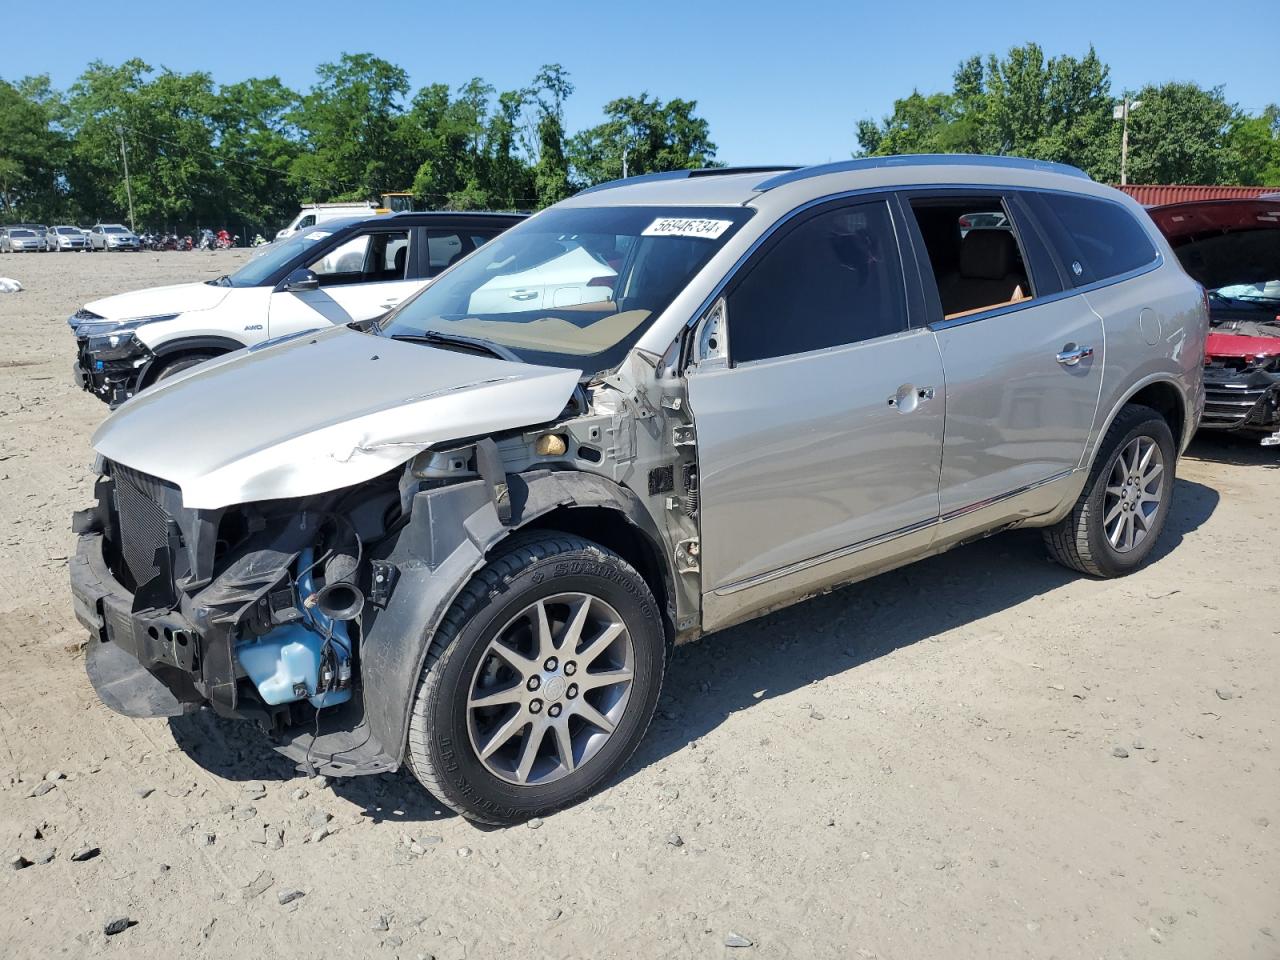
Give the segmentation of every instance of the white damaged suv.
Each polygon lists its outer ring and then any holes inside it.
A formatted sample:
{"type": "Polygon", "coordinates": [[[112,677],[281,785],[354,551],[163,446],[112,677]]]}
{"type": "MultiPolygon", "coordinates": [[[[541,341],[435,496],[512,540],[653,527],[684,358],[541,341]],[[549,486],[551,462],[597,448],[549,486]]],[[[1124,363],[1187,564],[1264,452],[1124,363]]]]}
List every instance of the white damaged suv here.
{"type": "Polygon", "coordinates": [[[1202,411],[1207,304],[1141,206],[1072,168],[1005,157],[876,158],[801,169],[678,171],[596,187],[535,215],[461,261],[381,320],[283,338],[175,375],[126,403],[98,429],[96,505],[76,515],[78,546],[70,571],[75,613],[91,634],[86,669],[104,702],[131,716],[165,716],[203,708],[259,723],[286,756],[330,776],[384,773],[406,765],[439,800],[475,820],[505,824],[560,809],[610,782],[638,745],[654,713],[672,645],[1011,526],[1042,527],[1052,557],[1092,577],[1122,576],[1150,558],[1171,510],[1176,463],[1202,411]]]}
{"type": "Polygon", "coordinates": [[[73,376],[78,385],[115,408],[140,390],[211,358],[297,331],[374,319],[424,287],[433,277],[524,217],[517,214],[407,213],[328,221],[274,245],[230,275],[211,280],[144,289],[92,301],[68,319],[78,342],[73,376]]]}

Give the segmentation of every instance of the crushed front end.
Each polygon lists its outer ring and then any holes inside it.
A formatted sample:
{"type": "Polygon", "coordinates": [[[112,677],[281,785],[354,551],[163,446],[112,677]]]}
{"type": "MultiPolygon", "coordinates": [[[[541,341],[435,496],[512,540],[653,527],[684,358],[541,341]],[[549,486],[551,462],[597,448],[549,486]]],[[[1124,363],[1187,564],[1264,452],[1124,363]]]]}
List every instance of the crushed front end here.
{"type": "Polygon", "coordinates": [[[1226,430],[1261,435],[1264,445],[1280,445],[1280,324],[1251,324],[1244,327],[1226,324],[1217,326],[1207,339],[1205,376],[1206,404],[1200,426],[1204,429],[1226,430]]]}
{"type": "Polygon", "coordinates": [[[396,764],[362,736],[362,706],[355,692],[360,639],[358,615],[365,599],[359,580],[364,540],[379,537],[386,509],[399,501],[395,485],[381,491],[376,483],[361,490],[358,509],[340,494],[210,510],[185,509],[178,486],[108,461],[96,486],[97,505],[76,515],[77,551],[70,568],[75,613],[91,634],[86,670],[102,700],[115,711],[134,716],[171,716],[208,706],[223,716],[254,720],[277,737],[277,749],[299,762],[325,758],[314,767],[335,774],[382,772],[396,764]]]}

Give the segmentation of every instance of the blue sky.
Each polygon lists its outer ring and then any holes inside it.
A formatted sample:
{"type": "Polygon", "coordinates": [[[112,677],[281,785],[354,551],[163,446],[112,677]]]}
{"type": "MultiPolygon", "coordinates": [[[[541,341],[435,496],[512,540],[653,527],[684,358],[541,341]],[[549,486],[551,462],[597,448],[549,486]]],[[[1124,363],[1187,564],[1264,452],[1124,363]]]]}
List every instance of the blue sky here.
{"type": "Polygon", "coordinates": [[[5,4],[2,17],[7,38],[0,73],[6,79],[47,71],[57,86],[68,86],[92,58],[116,63],[131,56],[178,70],[208,70],[221,82],[274,74],[299,90],[311,85],[315,65],[348,52],[370,51],[406,68],[415,87],[433,81],[455,85],[479,74],[501,90],[525,85],[543,62],[562,62],[578,88],[566,111],[570,130],[597,123],[606,100],[639,92],[696,99],[725,163],[808,163],[845,158],[855,147],[854,128],[858,118],[884,116],[899,95],[945,88],[959,59],[1035,40],[1050,54],[1083,54],[1091,42],[1110,66],[1115,90],[1172,79],[1224,86],[1228,99],[1254,111],[1280,98],[1275,69],[1277,0],[1171,0],[1147,6],[1109,2],[844,2],[655,2],[624,4],[599,2],[382,3],[375,0],[309,0],[305,4],[219,0],[209,2],[132,0],[122,4],[5,4]]]}

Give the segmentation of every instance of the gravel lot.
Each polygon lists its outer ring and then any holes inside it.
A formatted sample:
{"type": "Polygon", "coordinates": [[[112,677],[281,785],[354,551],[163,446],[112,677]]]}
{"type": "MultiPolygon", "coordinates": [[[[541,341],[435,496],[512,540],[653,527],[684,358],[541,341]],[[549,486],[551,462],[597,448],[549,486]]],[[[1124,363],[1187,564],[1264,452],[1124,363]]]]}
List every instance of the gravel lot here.
{"type": "Polygon", "coordinates": [[[99,705],[82,671],[82,641],[65,586],[70,514],[92,498],[89,437],[107,409],[71,385],[72,342],[64,319],[87,300],[116,291],[228,273],[246,253],[0,255],[0,275],[20,279],[26,291],[0,297],[0,580],[10,588],[0,600],[0,955],[522,958],[559,957],[923,958],[927,957],[1280,958],[1280,606],[1274,576],[1280,513],[1280,453],[1245,443],[1199,441],[1181,464],[1170,525],[1153,564],[1123,581],[1086,581],[1048,562],[1035,531],[1011,532],[678,649],[658,718],[640,752],[607,792],[544,823],[486,832],[444,811],[405,774],[325,783],[299,778],[254,729],[201,715],[172,722],[125,720],[99,705]]]}

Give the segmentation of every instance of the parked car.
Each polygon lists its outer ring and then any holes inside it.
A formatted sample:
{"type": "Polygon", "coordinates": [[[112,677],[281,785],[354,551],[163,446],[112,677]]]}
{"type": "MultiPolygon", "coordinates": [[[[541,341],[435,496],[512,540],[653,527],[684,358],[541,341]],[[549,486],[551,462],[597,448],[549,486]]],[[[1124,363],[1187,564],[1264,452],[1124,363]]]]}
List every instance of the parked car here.
{"type": "Polygon", "coordinates": [[[376,318],[415,292],[450,265],[523,218],[517,214],[421,213],[332,221],[277,244],[230,275],[213,280],[145,289],[90,302],[69,319],[77,339],[76,381],[84,389],[115,407],[139,390],[211,358],[282,335],[376,318]]]}
{"type": "Polygon", "coordinates": [[[286,226],[277,232],[275,240],[283,240],[297,233],[328,222],[372,215],[376,208],[373,202],[336,202],[304,205],[294,219],[286,226]]]}
{"type": "Polygon", "coordinates": [[[138,251],[142,248],[138,237],[128,228],[120,224],[106,224],[100,223],[94,225],[89,232],[90,247],[91,251],[129,250],[138,251]]]}
{"type": "Polygon", "coordinates": [[[77,515],[78,549],[70,571],[77,615],[91,633],[87,670],[104,701],[120,711],[163,716],[210,705],[221,715],[259,721],[297,763],[339,777],[409,768],[439,801],[478,821],[506,824],[559,809],[610,781],[640,741],[655,709],[672,645],[1011,526],[1042,527],[1052,557],[1093,577],[1123,576],[1148,559],[1169,516],[1176,461],[1201,415],[1206,302],[1152,222],[1133,201],[1070,167],[1002,158],[908,157],[866,159],[809,168],[681,171],[595,187],[537,214],[485,246],[379,321],[282,338],[202,365],[136,396],[98,429],[98,505],[77,515]],[[520,291],[557,288],[567,258],[580,249],[607,296],[557,304],[554,297],[489,297],[499,278],[520,276],[520,291]],[[999,210],[1011,227],[962,232],[966,214],[999,210]]]}
{"type": "Polygon", "coordinates": [[[49,240],[48,249],[58,252],[70,250],[79,251],[86,251],[89,247],[89,241],[81,229],[74,226],[63,225],[51,227],[47,235],[49,240]]]}
{"type": "Polygon", "coordinates": [[[15,226],[6,228],[0,234],[0,252],[43,252],[45,248],[45,242],[43,234],[38,233],[32,228],[15,226]]]}
{"type": "Polygon", "coordinates": [[[1208,290],[1211,330],[1207,339],[1205,376],[1206,404],[1201,429],[1233,431],[1260,438],[1264,445],[1280,445],[1280,196],[1187,202],[1149,208],[1149,214],[1168,239],[1187,272],[1208,290]]]}

